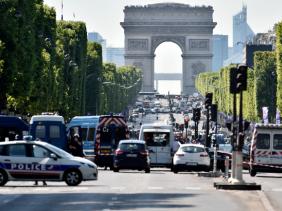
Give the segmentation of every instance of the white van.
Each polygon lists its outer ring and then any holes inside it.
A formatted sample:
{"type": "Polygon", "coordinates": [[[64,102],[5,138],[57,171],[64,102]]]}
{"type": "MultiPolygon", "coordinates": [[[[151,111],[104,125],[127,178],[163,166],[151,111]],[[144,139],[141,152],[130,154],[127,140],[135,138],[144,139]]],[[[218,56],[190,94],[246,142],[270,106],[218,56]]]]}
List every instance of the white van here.
{"type": "Polygon", "coordinates": [[[150,155],[151,165],[152,166],[163,166],[170,167],[172,166],[173,154],[173,146],[174,136],[173,127],[170,125],[155,123],[151,124],[143,124],[141,127],[139,135],[139,139],[145,141],[148,147],[150,155]]]}
{"type": "Polygon", "coordinates": [[[282,125],[272,124],[256,124],[253,132],[252,139],[250,154],[250,161],[249,165],[250,175],[255,176],[257,172],[282,172],[282,125]]]}

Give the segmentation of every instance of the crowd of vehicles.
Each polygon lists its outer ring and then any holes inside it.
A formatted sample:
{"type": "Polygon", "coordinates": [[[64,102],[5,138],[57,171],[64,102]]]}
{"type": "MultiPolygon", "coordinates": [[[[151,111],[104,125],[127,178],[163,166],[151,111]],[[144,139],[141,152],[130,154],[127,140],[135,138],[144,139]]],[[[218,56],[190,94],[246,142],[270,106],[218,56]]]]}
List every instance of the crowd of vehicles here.
{"type": "MultiPolygon", "coordinates": [[[[67,124],[62,116],[47,113],[31,117],[29,124],[16,117],[0,116],[0,141],[4,142],[0,147],[0,158],[10,162],[0,161],[0,184],[4,185],[9,180],[39,180],[49,175],[48,179],[56,181],[65,181],[69,185],[76,185],[85,180],[94,178],[84,173],[86,166],[95,169],[94,179],[97,179],[97,167],[109,168],[116,172],[122,169],[132,169],[143,170],[149,174],[151,167],[168,167],[175,173],[188,170],[201,170],[208,171],[212,169],[214,155],[213,148],[207,148],[203,145],[205,138],[204,123],[199,131],[197,143],[191,143],[194,139],[194,123],[189,108],[203,106],[199,95],[186,98],[170,99],[170,107],[175,107],[175,111],[181,110],[184,118],[190,118],[188,126],[185,130],[171,120],[164,123],[152,123],[140,124],[138,135],[133,137],[130,129],[134,129],[134,124],[129,127],[126,117],[118,115],[75,116],[67,124]],[[81,144],[82,157],[87,159],[84,166],[76,165],[70,167],[61,163],[62,159],[79,160],[79,158],[61,152],[70,151],[69,146],[74,136],[78,136],[81,144]],[[21,149],[15,150],[15,154],[10,154],[10,146],[23,144],[25,149],[24,155],[26,160],[33,160],[34,155],[33,146],[42,147],[41,153],[46,150],[45,158],[31,164],[19,161],[18,157],[15,164],[11,161],[13,157],[17,157],[21,149]],[[57,165],[62,164],[64,168],[60,167],[61,172],[50,171],[42,172],[40,168],[46,169],[47,161],[57,165]],[[21,142],[11,140],[23,140],[25,137],[32,137],[32,141],[21,142]],[[176,140],[182,143],[177,151],[174,147],[176,140]],[[24,171],[29,171],[32,175],[30,179],[24,176],[24,171]],[[71,183],[68,178],[73,178],[71,183]],[[179,140],[184,138],[186,142],[179,140]],[[22,169],[10,169],[13,167],[22,169]],[[71,173],[67,172],[72,169],[71,173]],[[41,140],[39,142],[33,140],[41,140]]],[[[244,161],[243,166],[249,170],[251,176],[255,176],[259,172],[282,172],[282,127],[278,125],[270,125],[256,124],[253,131],[251,140],[243,147],[244,161]]],[[[212,143],[217,147],[217,168],[224,172],[226,156],[231,160],[232,147],[228,131],[224,131],[224,127],[216,126],[220,128],[214,131],[212,126],[210,131],[212,143]]],[[[146,109],[155,108],[160,109],[169,106],[162,104],[162,100],[152,98],[137,103],[133,111],[138,114],[138,118],[145,113],[146,109]]],[[[202,109],[201,121],[205,121],[205,109],[202,109]]]]}

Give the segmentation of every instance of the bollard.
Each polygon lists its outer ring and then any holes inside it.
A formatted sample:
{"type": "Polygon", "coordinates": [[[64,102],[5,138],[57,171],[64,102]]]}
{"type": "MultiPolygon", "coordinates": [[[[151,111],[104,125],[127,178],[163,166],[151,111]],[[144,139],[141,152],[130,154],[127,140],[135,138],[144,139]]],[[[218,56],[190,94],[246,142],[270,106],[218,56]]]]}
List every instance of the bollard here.
{"type": "Polygon", "coordinates": [[[227,155],[225,158],[225,178],[228,179],[229,175],[229,158],[227,155]]]}

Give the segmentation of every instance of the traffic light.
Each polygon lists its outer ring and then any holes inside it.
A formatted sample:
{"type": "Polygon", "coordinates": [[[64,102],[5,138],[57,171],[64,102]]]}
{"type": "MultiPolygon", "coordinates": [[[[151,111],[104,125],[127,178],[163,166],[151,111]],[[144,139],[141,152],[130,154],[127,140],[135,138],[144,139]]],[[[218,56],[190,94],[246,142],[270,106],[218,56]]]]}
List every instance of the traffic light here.
{"type": "Polygon", "coordinates": [[[245,65],[241,65],[237,68],[234,68],[234,67],[230,69],[230,93],[235,94],[245,90],[247,90],[247,71],[248,67],[245,65]]]}
{"type": "Polygon", "coordinates": [[[234,67],[230,69],[230,93],[232,94],[236,94],[237,92],[237,88],[236,90],[237,84],[237,78],[236,80],[237,74],[237,68],[234,68],[234,67]]]}
{"type": "Polygon", "coordinates": [[[205,108],[206,108],[210,107],[212,103],[213,93],[206,93],[205,100],[205,108]]]}
{"type": "Polygon", "coordinates": [[[247,90],[247,71],[248,67],[245,65],[240,65],[237,70],[237,74],[236,79],[237,84],[236,89],[237,89],[237,93],[241,91],[247,90]]]}
{"type": "Polygon", "coordinates": [[[211,107],[211,121],[217,122],[217,104],[212,104],[211,107]]]}
{"type": "Polygon", "coordinates": [[[245,120],[243,124],[243,127],[244,131],[248,130],[250,126],[250,122],[245,120]]]}
{"type": "Polygon", "coordinates": [[[193,111],[193,120],[195,121],[199,121],[201,116],[201,109],[199,108],[194,108],[193,111]]]}
{"type": "Polygon", "coordinates": [[[179,130],[182,131],[184,130],[184,124],[180,124],[179,126],[179,130]]]}

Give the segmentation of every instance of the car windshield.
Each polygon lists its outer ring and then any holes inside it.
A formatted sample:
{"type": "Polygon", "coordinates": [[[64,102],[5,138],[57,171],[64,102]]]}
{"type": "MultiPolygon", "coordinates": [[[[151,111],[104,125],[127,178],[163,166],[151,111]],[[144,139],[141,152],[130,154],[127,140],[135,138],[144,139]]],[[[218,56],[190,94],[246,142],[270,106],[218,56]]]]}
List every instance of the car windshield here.
{"type": "Polygon", "coordinates": [[[119,148],[124,151],[140,151],[145,150],[145,146],[144,144],[136,143],[123,143],[119,145],[119,148]]]}
{"type": "Polygon", "coordinates": [[[181,149],[183,152],[190,153],[198,153],[206,151],[203,149],[205,148],[193,146],[182,146],[181,149]]]}
{"type": "Polygon", "coordinates": [[[67,152],[57,147],[47,143],[45,143],[45,147],[47,144],[48,148],[49,149],[56,154],[63,158],[72,158],[73,156],[67,152]]]}

